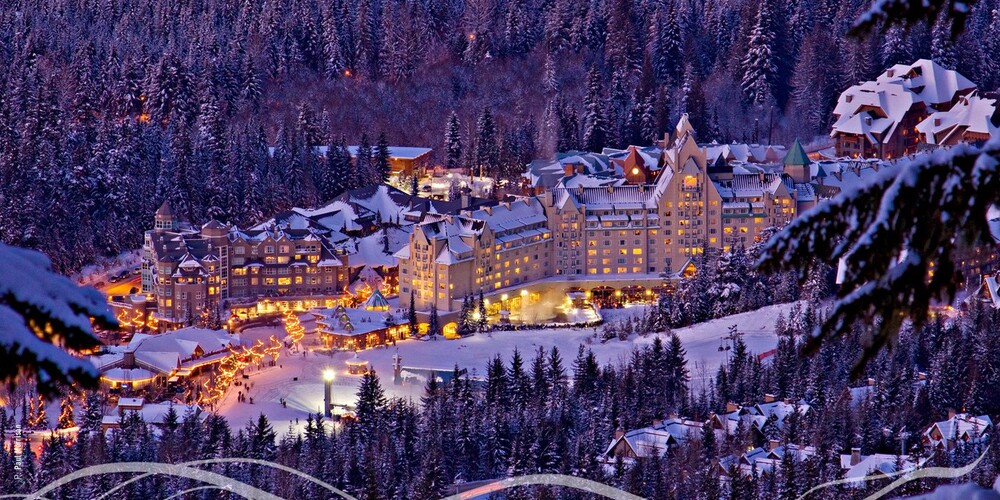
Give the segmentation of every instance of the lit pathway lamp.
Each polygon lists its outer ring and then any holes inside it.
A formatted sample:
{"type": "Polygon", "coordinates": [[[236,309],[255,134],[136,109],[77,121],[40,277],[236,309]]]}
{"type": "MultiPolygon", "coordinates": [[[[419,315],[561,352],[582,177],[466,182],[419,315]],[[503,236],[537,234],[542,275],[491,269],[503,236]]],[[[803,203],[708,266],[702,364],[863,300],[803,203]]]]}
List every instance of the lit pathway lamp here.
{"type": "Polygon", "coordinates": [[[335,372],[331,369],[325,369],[322,375],[324,382],[324,416],[329,418],[331,415],[331,406],[332,384],[335,377],[335,372]]]}

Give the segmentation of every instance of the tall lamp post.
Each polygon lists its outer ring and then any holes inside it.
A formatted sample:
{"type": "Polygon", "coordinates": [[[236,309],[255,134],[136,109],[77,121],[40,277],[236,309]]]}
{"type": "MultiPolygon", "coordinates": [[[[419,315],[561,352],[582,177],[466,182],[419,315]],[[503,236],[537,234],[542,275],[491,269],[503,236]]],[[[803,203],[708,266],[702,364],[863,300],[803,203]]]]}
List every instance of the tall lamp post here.
{"type": "Polygon", "coordinates": [[[335,377],[335,372],[331,369],[325,369],[322,375],[324,382],[324,416],[329,418],[331,415],[331,405],[332,383],[335,377]]]}

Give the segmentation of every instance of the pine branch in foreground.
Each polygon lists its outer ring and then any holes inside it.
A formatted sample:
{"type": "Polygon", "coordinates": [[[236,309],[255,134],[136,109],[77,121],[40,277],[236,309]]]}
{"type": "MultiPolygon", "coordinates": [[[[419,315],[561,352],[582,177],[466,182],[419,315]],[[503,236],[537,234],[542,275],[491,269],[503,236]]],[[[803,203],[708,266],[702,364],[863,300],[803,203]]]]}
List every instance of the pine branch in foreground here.
{"type": "Polygon", "coordinates": [[[766,244],[757,265],[766,270],[796,270],[800,281],[805,282],[813,257],[834,265],[843,257],[846,271],[831,314],[816,330],[807,345],[807,352],[814,352],[822,341],[837,337],[858,323],[878,325],[867,339],[863,354],[853,371],[853,376],[859,376],[866,363],[882,349],[894,342],[904,321],[909,319],[919,326],[926,321],[932,303],[952,301],[963,279],[958,266],[963,248],[993,244],[986,211],[1000,202],[1000,140],[992,140],[982,147],[963,145],[925,155],[908,162],[900,162],[899,169],[887,169],[857,189],[843,192],[832,200],[804,214],[766,244]]]}
{"type": "Polygon", "coordinates": [[[70,386],[96,387],[100,375],[89,360],[77,357],[66,351],[94,349],[101,342],[93,335],[91,321],[102,328],[117,328],[117,322],[100,293],[93,289],[80,288],[68,278],[52,273],[50,260],[41,253],[0,244],[0,360],[0,381],[12,382],[20,373],[35,376],[38,392],[45,396],[53,396],[70,386]]]}

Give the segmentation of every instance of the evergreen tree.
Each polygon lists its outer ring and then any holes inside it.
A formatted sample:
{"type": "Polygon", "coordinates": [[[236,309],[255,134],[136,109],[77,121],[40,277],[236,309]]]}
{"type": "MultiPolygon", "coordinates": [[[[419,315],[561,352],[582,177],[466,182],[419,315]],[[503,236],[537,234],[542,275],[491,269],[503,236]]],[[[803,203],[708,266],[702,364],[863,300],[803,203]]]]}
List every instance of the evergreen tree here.
{"type": "Polygon", "coordinates": [[[387,182],[391,173],[389,148],[385,132],[380,132],[375,150],[374,163],[375,183],[379,184],[387,182]]]}
{"type": "Polygon", "coordinates": [[[462,155],[462,140],[460,130],[460,124],[457,114],[453,111],[450,115],[446,126],[444,146],[446,160],[444,165],[449,169],[459,168],[462,155]]]}
{"type": "Polygon", "coordinates": [[[768,1],[764,1],[759,3],[755,25],[747,40],[746,56],[742,60],[743,77],[741,87],[749,102],[758,106],[763,106],[773,102],[775,95],[775,82],[777,78],[774,50],[774,34],[771,30],[771,14],[768,1]]]}
{"type": "Polygon", "coordinates": [[[410,301],[407,315],[408,323],[408,333],[411,338],[416,338],[419,332],[415,301],[415,293],[411,292],[410,295],[410,301]]]}
{"type": "Polygon", "coordinates": [[[437,336],[441,334],[441,327],[436,304],[432,302],[431,306],[429,323],[428,334],[432,340],[436,340],[437,336]]]}
{"type": "Polygon", "coordinates": [[[486,306],[483,291],[484,290],[480,289],[478,299],[476,302],[477,305],[478,319],[476,326],[477,331],[481,333],[487,331],[488,327],[488,323],[486,306]]]}
{"type": "Polygon", "coordinates": [[[387,405],[387,400],[379,379],[372,369],[363,375],[357,394],[356,413],[359,422],[362,428],[369,433],[378,428],[383,419],[383,413],[386,409],[387,405]]]}
{"type": "Polygon", "coordinates": [[[603,109],[601,104],[603,100],[602,94],[601,77],[596,67],[592,67],[587,77],[587,92],[584,104],[585,110],[583,118],[584,124],[584,146],[588,151],[599,152],[603,150],[607,137],[607,133],[603,109]]]}
{"type": "Polygon", "coordinates": [[[381,183],[373,157],[373,151],[368,137],[363,131],[359,145],[356,151],[354,169],[360,183],[355,187],[362,187],[369,186],[381,183]]]}
{"type": "Polygon", "coordinates": [[[475,167],[479,170],[478,174],[487,176],[496,177],[499,172],[500,148],[497,127],[492,114],[489,108],[484,108],[477,124],[477,139],[475,145],[475,156],[474,154],[475,167]]]}
{"type": "Polygon", "coordinates": [[[58,429],[66,429],[76,426],[73,413],[74,413],[72,400],[69,398],[62,398],[60,401],[60,413],[57,426],[58,429]]]}

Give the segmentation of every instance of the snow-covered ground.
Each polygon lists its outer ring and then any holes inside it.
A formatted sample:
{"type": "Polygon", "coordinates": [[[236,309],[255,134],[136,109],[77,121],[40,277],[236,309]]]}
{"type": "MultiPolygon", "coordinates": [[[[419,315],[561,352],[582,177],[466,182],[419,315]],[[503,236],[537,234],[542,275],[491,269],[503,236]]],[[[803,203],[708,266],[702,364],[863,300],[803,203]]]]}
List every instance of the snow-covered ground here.
{"type": "MultiPolygon", "coordinates": [[[[626,341],[612,340],[602,344],[596,335],[598,328],[495,332],[490,335],[480,334],[457,340],[404,340],[393,346],[360,351],[357,357],[368,361],[380,376],[388,395],[418,400],[423,390],[422,384],[393,385],[393,356],[399,354],[405,367],[451,370],[456,364],[473,376],[483,376],[488,361],[498,354],[508,361],[516,348],[529,361],[540,346],[547,351],[556,346],[568,364],[581,344],[593,350],[601,363],[617,363],[626,359],[634,348],[650,344],[656,336],[634,337],[626,341]]],[[[327,369],[334,369],[333,401],[335,405],[353,405],[360,376],[347,374],[345,361],[356,356],[351,352],[336,352],[331,355],[318,352],[283,353],[278,366],[249,374],[250,392],[255,404],[237,402],[236,391],[232,389],[217,409],[234,427],[241,427],[260,413],[266,414],[277,431],[302,430],[306,416],[322,409],[323,385],[321,374],[327,369]],[[288,407],[280,405],[283,398],[288,407]]],[[[793,304],[784,304],[723,318],[676,330],[685,346],[693,383],[697,387],[715,373],[727,354],[719,349],[721,338],[727,335],[731,325],[737,324],[752,352],[761,353],[774,349],[778,341],[772,332],[779,312],[786,315],[793,304]]],[[[602,311],[606,319],[613,320],[642,313],[642,305],[628,308],[602,311]]],[[[253,328],[242,333],[245,342],[279,333],[270,328],[253,328]]],[[[307,346],[314,340],[307,336],[303,343],[307,346]]]]}

